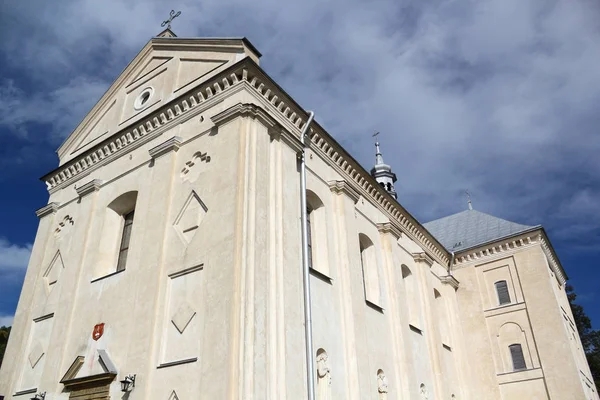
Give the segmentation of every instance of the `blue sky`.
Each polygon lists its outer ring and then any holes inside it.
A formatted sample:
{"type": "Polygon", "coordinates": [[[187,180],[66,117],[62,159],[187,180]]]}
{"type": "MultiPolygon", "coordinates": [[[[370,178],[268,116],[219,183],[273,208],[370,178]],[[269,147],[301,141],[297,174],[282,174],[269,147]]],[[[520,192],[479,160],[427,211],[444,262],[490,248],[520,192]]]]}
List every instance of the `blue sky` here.
{"type": "Polygon", "coordinates": [[[47,203],[48,195],[39,177],[58,166],[55,150],[139,50],[157,32],[172,7],[183,12],[172,25],[178,36],[247,36],[263,54],[261,66],[304,107],[315,111],[317,120],[368,169],[374,160],[371,132],[378,130],[386,162],[392,165],[398,177],[399,201],[422,222],[466,209],[465,188],[471,192],[475,209],[527,225],[544,224],[584,308],[600,328],[600,272],[597,261],[600,254],[600,135],[600,72],[600,4],[585,0],[403,0],[362,2],[357,0],[307,1],[286,4],[278,0],[235,1],[96,1],[30,0],[23,2],[3,2],[0,6],[0,177],[0,293],[0,325],[11,322],[38,222],[33,211],[47,203]]]}

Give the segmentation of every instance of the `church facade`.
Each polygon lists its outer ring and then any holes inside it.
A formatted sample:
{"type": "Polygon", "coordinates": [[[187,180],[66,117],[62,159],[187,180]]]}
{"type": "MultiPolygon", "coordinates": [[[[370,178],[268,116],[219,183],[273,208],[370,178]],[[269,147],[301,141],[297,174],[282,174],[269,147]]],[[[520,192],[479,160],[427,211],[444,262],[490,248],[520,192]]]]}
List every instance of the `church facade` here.
{"type": "Polygon", "coordinates": [[[247,39],[178,38],[168,29],[143,48],[59,149],[59,167],[43,177],[50,195],[48,204],[37,211],[40,221],[0,376],[0,395],[7,399],[259,399],[307,399],[302,271],[301,199],[298,156],[304,152],[307,170],[307,200],[314,376],[317,399],[499,399],[598,399],[565,293],[566,275],[543,228],[516,224],[471,210],[422,225],[396,201],[395,176],[377,146],[376,165],[369,174],[316,122],[311,123],[305,147],[299,137],[307,122],[307,113],[259,67],[260,54],[247,39]]]}

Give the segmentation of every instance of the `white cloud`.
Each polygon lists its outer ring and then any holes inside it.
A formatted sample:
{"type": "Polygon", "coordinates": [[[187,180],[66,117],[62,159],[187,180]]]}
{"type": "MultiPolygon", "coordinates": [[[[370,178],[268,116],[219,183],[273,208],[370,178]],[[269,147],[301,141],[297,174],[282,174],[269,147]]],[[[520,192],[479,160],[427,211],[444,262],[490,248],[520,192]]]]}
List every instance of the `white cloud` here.
{"type": "Polygon", "coordinates": [[[12,326],[13,321],[14,319],[14,315],[0,315],[0,327],[5,326],[12,326]]]}
{"type": "MultiPolygon", "coordinates": [[[[385,159],[397,172],[400,202],[424,220],[466,208],[461,191],[469,188],[475,208],[520,222],[554,227],[577,226],[577,236],[588,234],[600,225],[600,213],[592,213],[594,203],[584,194],[585,187],[598,184],[594,177],[600,176],[600,136],[596,135],[599,124],[600,77],[595,68],[600,62],[600,35],[596,21],[600,6],[593,2],[565,0],[458,0],[361,2],[357,0],[324,2],[315,0],[284,4],[274,0],[207,2],[185,0],[174,6],[183,13],[173,24],[173,30],[181,36],[248,36],[264,55],[261,64],[302,106],[316,111],[317,118],[368,170],[374,158],[370,134],[379,130],[385,159]]],[[[0,109],[0,122],[15,132],[26,130],[26,122],[53,123],[55,136],[65,136],[151,36],[161,31],[160,24],[170,11],[163,2],[134,0],[125,3],[117,0],[68,2],[35,0],[13,4],[0,15],[0,24],[8,33],[0,44],[0,52],[22,76],[1,82],[0,94],[9,93],[0,109]]]]}
{"type": "Polygon", "coordinates": [[[22,246],[10,243],[9,241],[3,238],[0,238],[0,273],[5,272],[9,272],[24,271],[28,264],[32,246],[29,244],[22,246]]]}

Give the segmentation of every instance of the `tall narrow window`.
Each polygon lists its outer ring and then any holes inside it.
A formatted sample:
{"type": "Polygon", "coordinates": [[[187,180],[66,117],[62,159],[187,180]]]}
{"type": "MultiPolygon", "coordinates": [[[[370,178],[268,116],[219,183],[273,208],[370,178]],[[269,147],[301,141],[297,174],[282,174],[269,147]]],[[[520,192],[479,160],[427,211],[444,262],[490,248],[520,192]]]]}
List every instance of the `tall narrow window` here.
{"type": "Polygon", "coordinates": [[[508,304],[511,303],[510,297],[508,289],[507,282],[504,280],[495,283],[496,290],[498,298],[499,304],[500,305],[508,304]]]}
{"type": "Polygon", "coordinates": [[[513,344],[509,346],[509,348],[513,365],[513,370],[516,371],[526,369],[526,365],[522,348],[521,344],[513,344]]]}
{"type": "Polygon", "coordinates": [[[309,205],[307,208],[306,218],[307,230],[307,241],[308,253],[307,255],[309,268],[313,268],[313,261],[312,239],[311,214],[313,210],[309,205]]]}
{"type": "Polygon", "coordinates": [[[117,271],[121,271],[124,270],[126,265],[129,247],[134,216],[134,210],[125,215],[124,216],[124,222],[121,243],[119,248],[119,252],[117,266],[117,271]]]}
{"type": "Polygon", "coordinates": [[[365,235],[361,233],[359,236],[360,259],[363,272],[363,282],[365,294],[365,298],[368,304],[382,310],[381,292],[379,280],[378,265],[375,246],[371,240],[365,235]]]}

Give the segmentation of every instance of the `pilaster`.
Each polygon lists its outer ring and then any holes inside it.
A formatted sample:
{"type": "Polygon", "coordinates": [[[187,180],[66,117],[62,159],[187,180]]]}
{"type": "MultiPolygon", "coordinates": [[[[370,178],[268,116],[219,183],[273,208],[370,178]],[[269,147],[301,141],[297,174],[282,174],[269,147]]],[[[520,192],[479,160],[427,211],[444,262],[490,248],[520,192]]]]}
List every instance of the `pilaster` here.
{"type": "MultiPolygon", "coordinates": [[[[347,400],[360,400],[360,388],[359,379],[353,378],[360,376],[358,364],[356,331],[355,324],[355,313],[354,306],[355,300],[353,296],[352,279],[351,273],[356,270],[349,255],[354,247],[358,242],[358,238],[350,235],[356,230],[350,229],[347,222],[355,220],[355,205],[359,197],[356,192],[349,187],[345,181],[332,181],[329,185],[333,195],[335,232],[334,236],[338,243],[337,247],[338,251],[337,258],[339,262],[338,266],[340,290],[340,307],[342,314],[340,331],[344,341],[345,359],[344,365],[345,369],[344,374],[347,391],[347,400]]],[[[365,301],[361,297],[361,305],[365,301]]]]}
{"type": "Polygon", "coordinates": [[[404,341],[403,333],[408,325],[408,321],[403,321],[398,288],[397,283],[394,259],[394,251],[397,246],[397,242],[402,236],[402,232],[393,224],[388,222],[377,224],[381,237],[384,268],[385,274],[384,280],[389,300],[389,311],[388,316],[391,320],[391,324],[392,350],[394,355],[394,359],[399,361],[394,363],[394,369],[395,391],[403,395],[398,398],[408,398],[410,395],[410,389],[407,384],[411,382],[408,372],[411,360],[410,354],[402,350],[408,346],[404,341]]]}
{"type": "Polygon", "coordinates": [[[435,315],[432,305],[433,293],[433,289],[429,283],[429,279],[430,269],[434,261],[426,252],[413,253],[413,257],[416,265],[422,294],[421,298],[424,304],[423,313],[425,325],[425,334],[427,341],[433,371],[435,390],[434,398],[442,398],[446,395],[443,386],[443,371],[440,350],[442,346],[440,335],[436,328],[437,325],[434,320],[435,315]]]}
{"type": "MultiPolygon", "coordinates": [[[[171,213],[173,186],[175,182],[177,153],[183,140],[177,136],[173,136],[162,143],[152,148],[148,152],[152,160],[150,164],[151,171],[149,179],[153,184],[146,187],[145,202],[136,204],[136,219],[153,222],[149,224],[144,224],[143,237],[139,242],[144,249],[140,258],[138,265],[132,267],[145,270],[131,271],[135,273],[144,273],[154,275],[154,281],[148,279],[148,284],[136,286],[135,298],[143,301],[136,302],[135,307],[132,311],[133,314],[148,314],[147,311],[137,310],[135,308],[154,309],[153,317],[146,320],[139,320],[132,328],[132,337],[138,337],[147,339],[130,341],[128,362],[132,365],[148,365],[148,369],[138,374],[138,379],[147,379],[152,382],[159,360],[159,353],[162,342],[161,340],[162,324],[164,313],[160,307],[161,303],[160,299],[164,299],[167,286],[167,277],[164,264],[164,246],[167,227],[172,221],[171,213]],[[152,349],[150,357],[146,349],[149,342],[152,349]],[[152,332],[149,339],[148,332],[152,332]]],[[[152,397],[144,390],[150,390],[150,385],[143,385],[135,390],[140,390],[139,398],[147,398],[152,397]]],[[[124,365],[120,368],[131,370],[128,365],[124,365]]]]}

